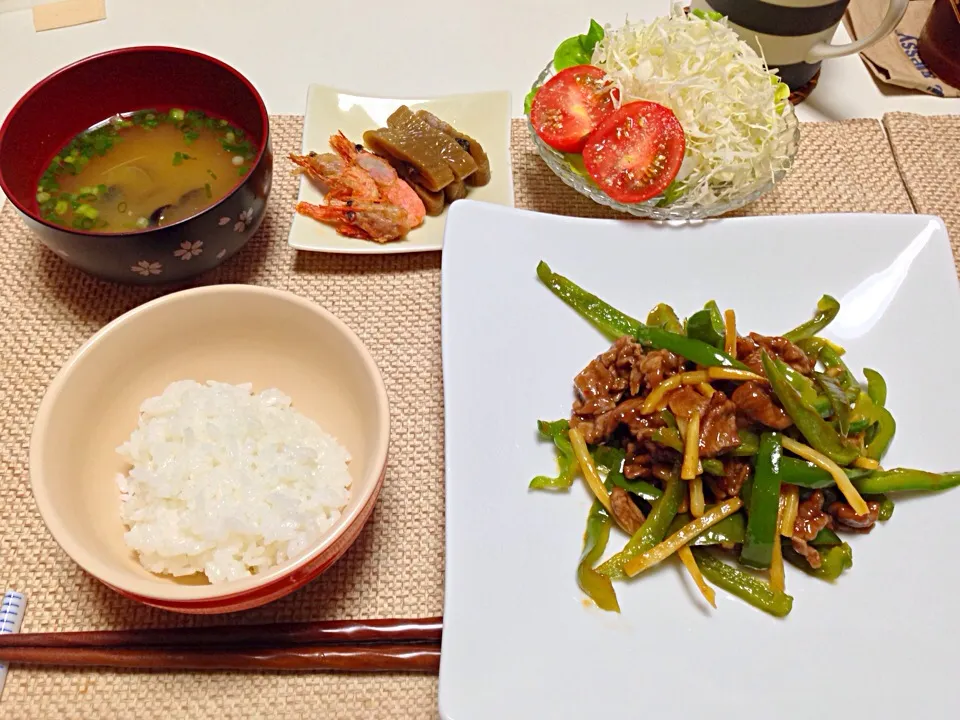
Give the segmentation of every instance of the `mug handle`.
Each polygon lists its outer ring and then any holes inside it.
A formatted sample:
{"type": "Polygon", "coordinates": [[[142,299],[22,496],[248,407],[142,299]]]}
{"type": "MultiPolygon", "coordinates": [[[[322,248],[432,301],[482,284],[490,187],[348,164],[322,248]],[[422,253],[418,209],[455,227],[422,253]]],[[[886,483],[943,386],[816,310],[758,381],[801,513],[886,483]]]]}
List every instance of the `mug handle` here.
{"type": "Polygon", "coordinates": [[[875,43],[892,31],[897,26],[904,15],[908,6],[909,0],[890,0],[886,15],[877,29],[866,37],[857,41],[837,46],[827,42],[819,42],[812,47],[805,58],[806,63],[814,63],[826,59],[844,56],[856,53],[875,43]]]}

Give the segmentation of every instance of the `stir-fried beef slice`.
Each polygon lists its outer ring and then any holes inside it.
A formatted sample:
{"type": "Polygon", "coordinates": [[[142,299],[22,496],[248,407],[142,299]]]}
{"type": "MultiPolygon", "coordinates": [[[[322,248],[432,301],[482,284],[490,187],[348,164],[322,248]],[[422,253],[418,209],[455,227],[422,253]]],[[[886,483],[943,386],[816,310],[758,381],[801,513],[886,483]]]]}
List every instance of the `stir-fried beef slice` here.
{"type": "Polygon", "coordinates": [[[631,398],[619,404],[614,412],[617,423],[625,425],[633,437],[639,440],[649,437],[655,429],[665,426],[664,421],[657,415],[646,415],[641,413],[644,398],[631,398]]]}
{"type": "Polygon", "coordinates": [[[816,548],[804,540],[795,536],[791,538],[791,543],[795,551],[804,557],[812,568],[819,568],[822,563],[822,559],[816,548]]]}
{"type": "Polygon", "coordinates": [[[739,410],[750,419],[777,430],[782,430],[792,425],[792,421],[787,414],[779,405],[775,404],[770,390],[765,386],[757,382],[749,381],[738,386],[731,396],[732,401],[736,404],[739,410]]]}
{"type": "Polygon", "coordinates": [[[617,367],[616,363],[618,355],[629,340],[621,337],[611,348],[591,361],[574,379],[577,396],[573,406],[574,413],[585,416],[596,415],[613,409],[629,387],[629,375],[625,376],[617,367]]]}
{"type": "Polygon", "coordinates": [[[689,420],[695,411],[703,414],[709,404],[709,400],[691,386],[684,386],[668,394],[667,405],[671,412],[677,417],[689,420]]]}
{"type": "Polygon", "coordinates": [[[632,437],[639,439],[647,438],[658,428],[664,426],[664,421],[657,415],[645,415],[641,413],[643,398],[629,398],[618,405],[612,410],[591,418],[583,418],[575,414],[571,420],[571,427],[578,427],[588,443],[595,444],[608,440],[617,430],[622,425],[626,427],[632,437]]]}
{"type": "Polygon", "coordinates": [[[651,455],[646,451],[646,447],[635,443],[628,443],[626,450],[626,455],[623,467],[623,474],[626,478],[631,480],[643,477],[650,477],[652,474],[652,468],[653,460],[651,455]]]}
{"type": "Polygon", "coordinates": [[[723,452],[739,446],[741,442],[737,431],[736,412],[736,405],[722,392],[716,391],[711,397],[701,419],[699,447],[701,457],[714,457],[723,452]]]}
{"type": "Polygon", "coordinates": [[[659,383],[681,371],[683,366],[683,358],[669,351],[660,349],[647,353],[640,364],[640,369],[644,376],[648,390],[652,390],[659,383]]]}
{"type": "Polygon", "coordinates": [[[607,438],[616,428],[620,421],[613,413],[617,405],[626,394],[636,395],[642,388],[643,374],[639,367],[643,357],[642,347],[626,335],[619,339],[605,352],[590,362],[573,380],[577,396],[572,407],[571,427],[579,427],[587,443],[595,443],[607,438]]]}
{"type": "Polygon", "coordinates": [[[782,361],[804,375],[812,374],[816,362],[808,357],[806,353],[793,343],[785,338],[778,336],[764,336],[757,333],[750,333],[748,337],[737,337],[737,358],[755,372],[759,374],[763,374],[761,354],[764,349],[769,355],[779,357],[782,361]]]}
{"type": "Polygon", "coordinates": [[[826,508],[829,515],[836,521],[838,528],[849,531],[868,532],[874,527],[879,515],[880,503],[876,501],[867,501],[868,513],[864,515],[857,514],[851,506],[844,502],[833,502],[826,508]]]}
{"type": "Polygon", "coordinates": [[[816,490],[799,503],[797,515],[794,526],[794,536],[807,541],[813,540],[824,528],[833,527],[832,517],[823,510],[824,496],[820,490],[816,490]]]}
{"type": "Polygon", "coordinates": [[[652,475],[661,479],[665,479],[671,476],[673,466],[677,464],[681,458],[680,454],[669,448],[664,447],[653,441],[644,439],[644,440],[629,440],[624,444],[626,456],[623,469],[623,475],[629,479],[635,479],[639,477],[648,477],[652,475]]]}
{"type": "Polygon", "coordinates": [[[639,530],[645,519],[643,514],[634,502],[627,491],[615,485],[610,492],[611,511],[614,518],[620,527],[631,536],[639,530]]]}
{"type": "Polygon", "coordinates": [[[708,475],[704,476],[717,501],[739,496],[742,487],[750,472],[750,464],[744,460],[739,458],[731,458],[724,461],[724,474],[721,478],[708,475]]]}
{"type": "Polygon", "coordinates": [[[830,515],[823,511],[824,496],[822,492],[818,490],[799,503],[797,516],[794,526],[794,533],[791,541],[795,550],[806,558],[811,567],[819,568],[821,564],[821,558],[816,549],[808,544],[825,528],[833,526],[833,521],[830,515]]]}
{"type": "Polygon", "coordinates": [[[677,475],[673,465],[655,462],[652,466],[652,476],[664,482],[666,482],[672,479],[677,475]]]}

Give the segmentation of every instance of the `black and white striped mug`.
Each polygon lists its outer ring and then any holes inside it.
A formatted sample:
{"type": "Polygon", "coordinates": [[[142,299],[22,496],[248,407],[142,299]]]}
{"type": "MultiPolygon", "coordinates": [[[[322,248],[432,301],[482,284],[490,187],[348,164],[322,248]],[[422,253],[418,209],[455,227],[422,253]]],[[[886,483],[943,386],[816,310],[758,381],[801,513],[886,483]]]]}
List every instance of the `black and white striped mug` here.
{"type": "Polygon", "coordinates": [[[691,8],[717,12],[727,17],[731,26],[744,40],[765,57],[768,67],[777,69],[782,81],[792,89],[798,89],[807,83],[819,70],[822,60],[856,53],[873,44],[892,31],[900,21],[906,11],[909,0],[889,0],[889,7],[879,27],[872,33],[858,41],[840,45],[829,43],[851,0],[693,0],[691,8]]]}

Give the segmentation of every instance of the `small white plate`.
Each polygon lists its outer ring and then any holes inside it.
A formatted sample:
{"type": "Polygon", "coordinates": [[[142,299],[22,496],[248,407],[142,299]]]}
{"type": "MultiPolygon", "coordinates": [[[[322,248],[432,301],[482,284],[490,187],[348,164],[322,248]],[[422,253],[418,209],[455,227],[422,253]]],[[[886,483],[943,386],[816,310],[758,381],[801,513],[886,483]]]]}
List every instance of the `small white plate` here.
{"type": "MultiPolygon", "coordinates": [[[[464,202],[451,209],[442,266],[442,332],[446,422],[446,584],[439,700],[441,715],[449,720],[667,717],[754,720],[773,718],[956,718],[960,702],[955,656],[960,624],[957,610],[960,490],[900,499],[892,519],[865,536],[850,536],[855,566],[832,585],[788,567],[786,585],[795,603],[789,617],[776,620],[718,589],[718,609],[707,612],[678,563],[669,562],[636,581],[615,584],[623,614],[604,613],[585,601],[574,578],[591,498],[579,480],[568,493],[528,492],[529,479],[556,469],[552,448],[536,438],[536,420],[569,417],[575,374],[610,343],[537,281],[535,269],[540,259],[614,305],[640,318],[657,302],[669,302],[683,315],[711,300],[735,309],[740,329],[776,334],[809,318],[824,292],[839,298],[842,310],[826,334],[847,348],[846,360],[861,378],[864,365],[884,373],[898,430],[885,464],[943,471],[960,469],[960,449],[954,417],[960,402],[960,384],[952,375],[960,349],[960,293],[946,231],[937,218],[901,215],[825,215],[728,219],[683,226],[565,218],[464,202]]],[[[608,551],[622,548],[624,537],[614,530],[608,551]]]]}
{"type": "MultiPolygon", "coordinates": [[[[309,87],[303,137],[302,151],[331,152],[329,137],[341,130],[351,141],[362,144],[364,131],[385,126],[388,117],[401,105],[427,110],[481,143],[491,162],[491,181],[483,187],[468,189],[468,199],[510,206],[514,205],[510,144],[511,96],[507,91],[454,95],[430,99],[412,99],[359,96],[314,83],[309,87]]],[[[295,213],[288,240],[291,246],[299,250],[352,254],[385,254],[441,250],[448,207],[440,216],[427,218],[403,240],[383,244],[342,236],[332,227],[295,213]]],[[[302,176],[298,200],[319,204],[324,196],[311,181],[302,176]]],[[[279,162],[289,165],[289,160],[283,157],[279,162]]]]}

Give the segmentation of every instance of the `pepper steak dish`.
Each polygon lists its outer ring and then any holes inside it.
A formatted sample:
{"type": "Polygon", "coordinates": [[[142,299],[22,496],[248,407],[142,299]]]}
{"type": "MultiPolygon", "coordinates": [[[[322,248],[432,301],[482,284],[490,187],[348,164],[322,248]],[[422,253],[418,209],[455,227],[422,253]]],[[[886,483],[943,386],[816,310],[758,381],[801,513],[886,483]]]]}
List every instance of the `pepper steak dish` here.
{"type": "Polygon", "coordinates": [[[864,387],[842,360],[843,349],[819,334],[839,312],[839,302],[823,295],[813,318],[778,337],[738,332],[733,310],[721,311],[713,300],[682,322],[670,306],[658,304],[643,323],[615,309],[540,262],[537,276],[551,291],[613,340],[613,346],[590,362],[574,379],[575,398],[569,419],[538,423],[541,434],[555,443],[560,473],[555,477],[540,476],[530,481],[531,490],[565,490],[580,472],[595,499],[589,513],[577,575],[580,587],[601,609],[620,611],[612,581],[632,579],[675,553],[707,601],[715,607],[715,595],[707,580],[770,614],[783,617],[792,609],[792,597],[785,592],[784,560],[821,579],[834,580],[852,566],[852,550],[842,537],[844,533],[867,533],[894,513],[890,492],[943,490],[960,484],[960,473],[934,473],[903,468],[884,469],[880,463],[895,433],[896,423],[886,406],[887,385],[879,371],[864,369],[864,387]],[[600,563],[614,525],[629,538],[622,550],[600,563]]]}

